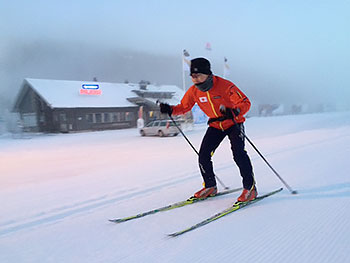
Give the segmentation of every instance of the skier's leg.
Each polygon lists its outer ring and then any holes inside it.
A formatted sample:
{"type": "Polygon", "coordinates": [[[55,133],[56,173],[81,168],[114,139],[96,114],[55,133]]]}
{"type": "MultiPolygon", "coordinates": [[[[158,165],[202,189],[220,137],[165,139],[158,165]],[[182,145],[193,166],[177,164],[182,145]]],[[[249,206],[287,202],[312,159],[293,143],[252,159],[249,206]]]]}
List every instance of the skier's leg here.
{"type": "Polygon", "coordinates": [[[212,127],[209,127],[206,132],[203,138],[200,149],[199,154],[199,163],[200,169],[203,179],[205,183],[205,187],[211,187],[216,186],[215,173],[214,175],[212,160],[212,156],[215,150],[220,144],[226,135],[223,131],[216,129],[212,127]]]}
{"type": "Polygon", "coordinates": [[[233,158],[235,162],[239,168],[243,181],[243,188],[250,190],[255,183],[252,165],[249,157],[245,149],[244,137],[241,132],[242,130],[244,134],[244,127],[243,122],[232,127],[228,135],[230,140],[232,153],[233,153],[233,158]]]}

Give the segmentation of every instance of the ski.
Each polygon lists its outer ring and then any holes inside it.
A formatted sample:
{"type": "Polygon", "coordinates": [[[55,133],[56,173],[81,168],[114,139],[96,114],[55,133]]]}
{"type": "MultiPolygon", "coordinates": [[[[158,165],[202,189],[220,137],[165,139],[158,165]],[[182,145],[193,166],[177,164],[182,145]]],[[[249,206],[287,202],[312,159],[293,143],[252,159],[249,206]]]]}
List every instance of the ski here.
{"type": "Polygon", "coordinates": [[[251,201],[245,202],[238,202],[236,203],[232,206],[208,218],[204,220],[203,221],[183,230],[170,234],[167,236],[174,237],[175,237],[183,234],[198,228],[216,220],[222,217],[238,210],[242,208],[257,202],[267,197],[275,194],[283,190],[283,188],[280,188],[280,189],[273,191],[263,195],[259,196],[255,199],[251,201]]]}
{"type": "Polygon", "coordinates": [[[238,188],[234,189],[218,192],[215,196],[206,198],[199,199],[194,197],[193,196],[188,199],[187,200],[178,202],[173,204],[158,208],[145,212],[132,216],[121,218],[115,219],[111,219],[108,221],[115,223],[120,223],[139,218],[149,215],[164,211],[166,211],[185,206],[191,204],[210,199],[220,196],[235,192],[242,190],[242,188],[238,188]]]}

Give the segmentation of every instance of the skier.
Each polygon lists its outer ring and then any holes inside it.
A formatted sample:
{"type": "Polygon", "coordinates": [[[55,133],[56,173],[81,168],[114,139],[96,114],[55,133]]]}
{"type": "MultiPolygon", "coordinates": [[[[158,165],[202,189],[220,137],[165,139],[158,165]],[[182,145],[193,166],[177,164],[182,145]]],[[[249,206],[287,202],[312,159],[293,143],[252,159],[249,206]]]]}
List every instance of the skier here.
{"type": "Polygon", "coordinates": [[[257,195],[253,170],[250,159],[245,149],[243,131],[244,133],[244,116],[250,108],[251,104],[249,100],[232,82],[212,74],[210,63],[206,58],[196,58],[191,60],[190,73],[193,84],[187,91],[179,104],[175,106],[164,103],[160,103],[160,111],[169,115],[181,115],[191,110],[196,102],[203,112],[209,117],[207,130],[202,140],[198,160],[200,169],[204,182],[204,188],[195,193],[193,197],[200,198],[205,198],[217,195],[217,189],[215,175],[213,170],[212,157],[217,148],[226,136],[229,138],[233,155],[233,159],[239,168],[244,188],[241,195],[237,199],[238,202],[246,202],[255,199],[257,195]]]}

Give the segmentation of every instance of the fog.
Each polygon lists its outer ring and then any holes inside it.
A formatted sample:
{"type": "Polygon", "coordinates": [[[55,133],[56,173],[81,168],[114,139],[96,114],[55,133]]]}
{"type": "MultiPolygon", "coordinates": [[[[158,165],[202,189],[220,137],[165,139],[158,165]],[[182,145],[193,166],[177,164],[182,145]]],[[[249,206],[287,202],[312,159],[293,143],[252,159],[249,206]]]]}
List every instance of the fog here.
{"type": "MultiPolygon", "coordinates": [[[[0,109],[11,108],[24,77],[73,80],[92,80],[95,76],[99,81],[114,82],[138,82],[143,79],[159,84],[174,84],[182,87],[182,50],[187,49],[192,57],[205,56],[211,60],[214,74],[223,75],[223,58],[227,57],[230,71],[227,77],[232,81],[256,103],[313,104],[334,104],[343,109],[349,107],[350,93],[349,81],[350,61],[350,1],[332,1],[196,1],[138,1],[134,0],[106,1],[75,1],[71,3],[60,1],[0,1],[0,81],[0,109]],[[208,42],[211,46],[211,51],[204,49],[208,42]]],[[[186,85],[190,86],[190,79],[186,76],[186,85]]]]}
{"type": "Polygon", "coordinates": [[[36,40],[36,41],[11,45],[7,50],[4,61],[6,66],[3,72],[2,83],[7,83],[1,87],[2,91],[6,98],[6,104],[10,104],[19,89],[24,77],[35,78],[60,79],[67,80],[84,80],[91,81],[96,77],[98,81],[111,82],[123,82],[128,81],[137,83],[141,80],[150,80],[152,83],[165,84],[171,83],[180,85],[182,77],[181,68],[181,58],[177,58],[169,56],[158,56],[155,54],[149,54],[145,52],[137,52],[124,49],[101,49],[97,47],[80,45],[76,43],[71,44],[47,41],[48,40],[36,40]]]}

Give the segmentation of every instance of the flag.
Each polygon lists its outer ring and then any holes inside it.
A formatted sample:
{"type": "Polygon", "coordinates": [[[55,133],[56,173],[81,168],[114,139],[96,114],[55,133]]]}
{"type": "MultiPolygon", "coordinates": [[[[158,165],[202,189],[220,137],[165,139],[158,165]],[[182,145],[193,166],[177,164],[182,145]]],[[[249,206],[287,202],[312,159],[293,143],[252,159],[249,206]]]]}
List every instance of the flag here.
{"type": "Polygon", "coordinates": [[[191,60],[189,52],[185,49],[183,51],[183,69],[184,71],[188,71],[189,73],[190,69],[191,60]]]}
{"type": "Polygon", "coordinates": [[[186,57],[190,57],[190,55],[186,49],[183,50],[183,55],[186,57]]]}
{"type": "Polygon", "coordinates": [[[143,106],[140,106],[139,109],[138,114],[138,118],[141,119],[143,118],[143,106]]]}
{"type": "Polygon", "coordinates": [[[208,42],[207,41],[205,48],[207,51],[212,51],[211,44],[208,42]]]}
{"type": "Polygon", "coordinates": [[[228,61],[226,57],[224,57],[224,65],[223,76],[224,78],[229,74],[230,68],[228,64],[228,61]]]}
{"type": "Polygon", "coordinates": [[[138,113],[137,126],[138,129],[142,129],[144,126],[143,111],[143,106],[140,106],[138,113]]]}

